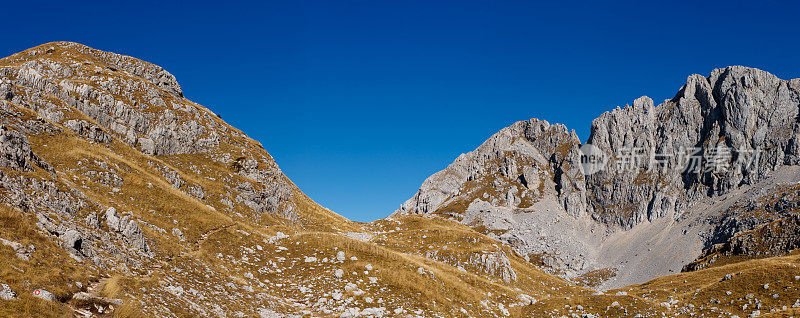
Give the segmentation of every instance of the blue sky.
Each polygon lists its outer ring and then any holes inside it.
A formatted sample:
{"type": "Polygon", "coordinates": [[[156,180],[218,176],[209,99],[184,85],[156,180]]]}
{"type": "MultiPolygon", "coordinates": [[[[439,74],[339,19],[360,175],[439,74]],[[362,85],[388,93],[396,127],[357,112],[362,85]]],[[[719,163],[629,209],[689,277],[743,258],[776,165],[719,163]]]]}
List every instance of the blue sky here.
{"type": "Polygon", "coordinates": [[[761,68],[786,79],[800,77],[799,2],[692,1],[657,4],[642,1],[605,4],[595,1],[549,1],[544,3],[505,1],[267,1],[262,3],[185,1],[181,2],[138,1],[135,5],[109,2],[46,2],[33,0],[4,3],[2,53],[3,57],[45,42],[64,40],[80,42],[96,48],[134,56],[163,66],[177,77],[187,97],[212,109],[230,123],[264,144],[287,175],[317,202],[349,218],[365,222],[386,216],[412,195],[427,176],[442,169],[461,153],[471,151],[496,131],[517,121],[535,117],[565,124],[586,140],[591,120],[604,112],[646,94],[658,102],[673,96],[691,73],[708,74],[713,68],[736,64],[761,68]]]}

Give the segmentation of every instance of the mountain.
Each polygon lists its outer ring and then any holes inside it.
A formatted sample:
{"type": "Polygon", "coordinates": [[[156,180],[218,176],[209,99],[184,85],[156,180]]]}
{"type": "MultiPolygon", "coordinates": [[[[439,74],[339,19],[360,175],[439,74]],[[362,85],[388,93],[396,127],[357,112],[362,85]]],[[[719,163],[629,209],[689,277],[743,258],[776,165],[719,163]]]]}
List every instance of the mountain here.
{"type": "MultiPolygon", "coordinates": [[[[797,185],[790,184],[793,155],[788,150],[770,176],[741,175],[747,182],[719,191],[704,191],[705,179],[691,181],[699,202],[717,202],[710,211],[729,211],[706,219],[681,218],[680,224],[693,224],[689,232],[666,236],[682,229],[667,217],[635,218],[595,207],[605,204],[598,196],[609,195],[622,205],[620,190],[596,189],[593,178],[618,179],[625,177],[614,169],[585,177],[580,140],[563,126],[534,120],[514,124],[430,179],[418,194],[391,217],[368,223],[353,222],[315,203],[285,176],[264,147],[204,107],[186,99],[175,77],[158,65],[69,42],[46,43],[0,60],[0,241],[0,317],[446,317],[635,316],[747,314],[757,311],[791,314],[799,304],[797,254],[784,254],[795,244],[783,234],[792,229],[797,185]],[[645,283],[608,291],[613,282],[620,288],[624,270],[601,266],[645,250],[641,238],[653,237],[653,229],[673,246],[692,245],[694,255],[680,255],[690,271],[657,278],[645,283]]],[[[652,271],[625,281],[643,281],[662,272],[652,271]]],[[[597,134],[598,147],[618,147],[597,134]]],[[[790,99],[797,90],[795,80],[788,85],[790,99]]],[[[769,145],[783,145],[776,134],[769,145]]],[[[645,256],[630,256],[634,262],[645,256]]]]}
{"type": "Polygon", "coordinates": [[[657,106],[647,96],[636,99],[633,104],[603,114],[593,121],[587,143],[583,145],[576,135],[563,126],[536,119],[518,122],[498,132],[474,151],[460,156],[450,166],[428,178],[413,197],[404,203],[393,215],[418,214],[437,214],[458,221],[504,242],[533,262],[550,268],[550,272],[578,282],[584,275],[605,272],[612,276],[602,287],[614,288],[645,281],[679,271],[701,255],[717,257],[719,253],[780,255],[799,247],[800,237],[797,233],[797,191],[800,132],[798,109],[800,102],[800,79],[786,81],[761,70],[738,66],[712,70],[710,76],[691,75],[675,97],[657,106]],[[587,154],[600,160],[589,163],[587,154]]]}
{"type": "Polygon", "coordinates": [[[521,311],[513,305],[530,303],[545,296],[590,295],[590,290],[564,282],[529,265],[509,248],[466,227],[446,220],[410,217],[364,224],[350,221],[314,203],[285,176],[263,146],[227,124],[209,110],[184,98],[179,84],[170,73],[150,63],[68,42],[48,43],[0,60],[0,112],[0,210],[1,266],[0,277],[0,316],[112,315],[117,316],[203,316],[366,315],[426,315],[451,316],[466,312],[474,316],[521,311]]]}

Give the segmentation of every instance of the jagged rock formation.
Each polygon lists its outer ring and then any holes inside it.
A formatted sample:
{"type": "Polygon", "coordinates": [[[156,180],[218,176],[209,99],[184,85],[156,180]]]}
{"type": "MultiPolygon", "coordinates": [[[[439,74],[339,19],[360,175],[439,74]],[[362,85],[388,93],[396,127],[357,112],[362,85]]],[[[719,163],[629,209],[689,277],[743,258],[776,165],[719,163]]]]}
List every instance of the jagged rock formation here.
{"type": "Polygon", "coordinates": [[[492,184],[493,190],[501,193],[495,200],[509,206],[517,206],[524,201],[528,204],[534,202],[544,194],[540,192],[541,185],[548,180],[553,181],[556,191],[555,195],[567,211],[576,216],[582,211],[585,203],[583,174],[579,171],[580,153],[577,148],[581,143],[574,131],[570,132],[562,125],[550,125],[547,121],[533,120],[519,122],[498,132],[474,151],[460,156],[446,169],[433,175],[425,181],[415,196],[404,204],[396,213],[401,214],[416,214],[433,213],[459,193],[467,184],[498,182],[497,177],[514,180],[518,179],[524,188],[510,187],[497,187],[498,183],[492,184]]]}
{"type": "MultiPolygon", "coordinates": [[[[364,224],[349,221],[311,201],[287,178],[264,148],[205,108],[184,98],[180,86],[169,72],[150,63],[68,42],[59,42],[42,45],[0,60],[0,213],[0,293],[0,316],[108,316],[111,312],[134,316],[266,316],[375,316],[426,317],[539,315],[550,308],[533,306],[548,299],[559,305],[567,300],[589,297],[592,291],[565,282],[539,270],[508,247],[463,225],[435,217],[410,216],[364,224]]],[[[509,195],[515,201],[532,201],[542,194],[538,174],[574,177],[577,153],[556,148],[562,140],[577,143],[577,138],[560,127],[535,122],[521,129],[551,131],[552,143],[518,143],[546,154],[539,171],[522,168],[527,186],[509,195]]],[[[584,191],[562,181],[560,190],[550,193],[558,206],[569,206],[584,191]]],[[[665,311],[652,304],[632,299],[618,301],[656,315],[665,311]]],[[[587,308],[586,312],[597,315],[601,311],[587,308]]]]}
{"type": "Polygon", "coordinates": [[[720,258],[739,256],[758,257],[781,255],[800,247],[800,223],[797,218],[800,214],[800,187],[797,174],[800,167],[780,167],[772,177],[759,183],[748,191],[735,196],[736,201],[725,208],[722,213],[710,221],[713,227],[709,234],[703,254],[696,260],[685,266],[684,270],[691,271],[701,269],[712,265],[720,258]]]}
{"type": "Polygon", "coordinates": [[[0,167],[6,168],[19,171],[34,171],[34,165],[47,169],[49,166],[35,155],[31,150],[30,143],[24,135],[16,131],[10,130],[4,126],[0,126],[0,153],[2,156],[0,159],[0,167]]]}
{"type": "MultiPolygon", "coordinates": [[[[622,266],[632,260],[609,258],[609,242],[629,242],[647,238],[634,231],[626,239],[624,232],[639,226],[655,232],[675,226],[684,228],[682,236],[691,232],[682,248],[665,243],[663,248],[678,249],[695,257],[700,246],[710,247],[713,235],[714,221],[694,223],[688,221],[701,215],[705,218],[725,214],[720,210],[708,215],[698,212],[701,206],[737,189],[748,189],[781,167],[798,163],[800,79],[786,81],[760,70],[738,66],[713,70],[710,76],[692,75],[674,98],[657,106],[647,97],[638,98],[629,106],[604,113],[592,123],[588,146],[582,147],[576,135],[565,137],[567,128],[534,119],[517,123],[498,132],[476,150],[461,156],[450,166],[428,178],[413,197],[392,215],[431,213],[446,215],[485,232],[494,234],[524,255],[529,255],[539,263],[555,267],[552,271],[570,277],[592,270],[622,266]],[[602,166],[586,173],[581,165],[581,151],[592,151],[604,158],[602,166]],[[552,240],[558,233],[567,233],[568,243],[552,240]],[[557,229],[549,229],[540,223],[556,225],[557,229]],[[654,227],[662,219],[668,220],[654,227]]],[[[625,283],[640,282],[679,268],[689,260],[679,257],[667,266],[625,283]]],[[[750,228],[736,227],[724,237],[729,238],[750,228]]],[[[649,247],[645,256],[663,252],[649,247]]]]}
{"type": "Polygon", "coordinates": [[[645,97],[635,100],[632,106],[605,113],[593,122],[589,143],[607,152],[611,158],[606,169],[588,177],[587,182],[595,218],[605,223],[615,223],[627,228],[646,220],[662,217],[686,210],[692,201],[705,197],[722,195],[740,186],[752,184],[764,178],[779,166],[797,163],[796,140],[800,130],[798,123],[798,106],[800,102],[800,79],[786,81],[760,70],[738,66],[714,70],[708,78],[698,75],[691,75],[684,86],[674,98],[655,108],[651,99],[645,97]],[[626,156],[623,149],[637,149],[644,159],[659,155],[658,162],[651,169],[620,169],[626,156]],[[700,162],[687,162],[692,158],[679,155],[697,153],[700,162]]]}
{"type": "Polygon", "coordinates": [[[521,254],[553,269],[553,273],[568,272],[571,276],[590,268],[585,258],[577,255],[586,255],[591,252],[585,242],[591,234],[591,225],[584,216],[586,201],[586,188],[580,161],[580,139],[563,125],[552,125],[546,121],[533,119],[519,122],[498,132],[474,151],[460,156],[448,168],[433,175],[425,181],[415,196],[402,205],[393,215],[433,213],[454,218],[512,246],[521,254]],[[581,221],[569,223],[557,231],[550,231],[550,226],[567,218],[581,221]],[[560,215],[555,211],[563,211],[566,215],[560,215]]]}
{"type": "MultiPolygon", "coordinates": [[[[612,272],[617,285],[665,274],[663,264],[686,264],[704,247],[730,244],[732,253],[758,251],[779,252],[797,245],[787,230],[796,224],[792,183],[800,179],[800,170],[781,165],[769,178],[753,178],[721,196],[697,186],[704,199],[693,203],[702,216],[667,218],[630,216],[605,218],[607,210],[596,209],[598,194],[627,198],[631,195],[592,187],[581,163],[582,148],[576,135],[564,127],[537,120],[523,121],[506,129],[432,179],[418,195],[391,218],[365,223],[351,222],[311,201],[284,175],[264,148],[205,108],[186,99],[174,76],[160,67],[139,60],[67,42],[56,41],[0,60],[0,265],[0,316],[62,317],[66,316],[251,317],[455,317],[606,316],[745,315],[755,296],[760,310],[784,310],[800,296],[790,284],[797,280],[796,259],[772,258],[762,262],[746,262],[733,273],[715,268],[680,274],[674,281],[685,281],[679,295],[670,276],[667,293],[661,281],[605,293],[568,283],[540,269],[586,281],[602,282],[612,272]],[[782,276],[776,281],[753,278],[743,268],[768,269],[782,276]],[[777,299],[770,290],[750,291],[751,281],[763,281],[782,291],[777,299]],[[722,300],[692,296],[690,291],[702,287],[719,296],[722,300]],[[747,217],[755,206],[764,206],[764,217],[747,217]],[[728,285],[708,284],[708,280],[725,280],[728,285]]],[[[796,162],[797,147],[793,140],[785,144],[784,163],[796,162]]],[[[608,147],[618,144],[610,134],[608,147]]],[[[618,178],[617,171],[605,177],[618,178]]]]}

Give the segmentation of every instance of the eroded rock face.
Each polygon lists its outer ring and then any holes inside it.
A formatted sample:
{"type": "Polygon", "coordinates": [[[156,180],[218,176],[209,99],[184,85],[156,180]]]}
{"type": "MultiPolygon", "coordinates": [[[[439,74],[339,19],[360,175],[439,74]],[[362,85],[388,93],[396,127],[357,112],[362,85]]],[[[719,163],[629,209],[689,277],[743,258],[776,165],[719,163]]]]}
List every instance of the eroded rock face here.
{"type": "Polygon", "coordinates": [[[53,46],[52,58],[44,57],[26,61],[14,67],[0,69],[0,76],[5,84],[0,89],[8,101],[32,109],[51,122],[64,125],[82,136],[100,142],[108,142],[108,133],[148,154],[165,155],[199,152],[206,148],[218,145],[220,133],[224,128],[213,120],[213,114],[195,104],[185,102],[180,86],[173,75],[160,67],[134,58],[93,49],[76,43],[56,42],[53,46]],[[73,106],[98,124],[104,131],[98,130],[98,126],[79,118],[68,118],[73,106]],[[88,56],[94,61],[94,67],[87,67],[76,61],[81,60],[80,54],[88,56]],[[64,104],[54,103],[48,96],[55,97],[64,104]],[[95,72],[101,66],[106,73],[95,72]]]}
{"type": "MultiPolygon", "coordinates": [[[[798,113],[800,105],[800,79],[786,81],[761,70],[738,66],[713,70],[708,77],[692,74],[674,98],[656,106],[648,96],[637,99],[631,105],[606,112],[593,121],[587,143],[607,159],[602,168],[585,174],[581,162],[581,145],[576,135],[567,132],[566,127],[534,119],[517,123],[500,131],[473,152],[459,156],[452,165],[428,178],[413,197],[403,204],[394,214],[434,213],[448,216],[494,236],[517,250],[569,277],[578,273],[619,263],[597,255],[602,250],[606,234],[630,229],[642,224],[658,223],[661,228],[672,222],[683,228],[685,233],[697,231],[697,225],[685,220],[699,213],[697,202],[711,201],[766,179],[781,166],[798,164],[800,127],[798,113]],[[672,219],[666,222],[655,222],[662,219],[672,219]]],[[[688,247],[702,245],[714,234],[686,237],[688,247]]],[[[613,240],[629,243],[623,235],[614,235],[613,240]]],[[[745,232],[745,227],[733,227],[733,233],[745,232]]],[[[635,234],[632,239],[644,239],[643,235],[635,234]]],[[[692,249],[684,253],[700,253],[692,249]]]]}
{"type": "Polygon", "coordinates": [[[562,125],[554,125],[536,118],[517,123],[498,132],[473,152],[461,155],[450,166],[428,178],[414,197],[404,203],[393,215],[434,213],[453,218],[513,247],[521,254],[543,260],[549,272],[573,276],[589,267],[585,258],[590,250],[583,235],[574,233],[591,231],[585,221],[575,221],[586,219],[586,190],[581,160],[580,141],[576,134],[562,125]],[[544,236],[552,224],[562,225],[562,230],[544,236]]]}
{"type": "Polygon", "coordinates": [[[559,201],[570,215],[577,216],[589,211],[598,221],[628,228],[643,221],[674,214],[698,198],[725,194],[733,188],[761,180],[778,166],[797,162],[798,108],[800,101],[800,80],[784,81],[764,71],[738,66],[714,70],[708,78],[692,74],[676,97],[656,107],[651,99],[644,97],[635,100],[633,105],[606,112],[593,122],[588,143],[603,150],[610,159],[602,171],[584,177],[580,166],[579,139],[563,127],[534,119],[514,124],[495,135],[475,151],[461,156],[446,169],[428,178],[417,193],[395,213],[431,213],[442,207],[445,201],[463,190],[465,183],[497,170],[517,179],[527,188],[540,185],[535,171],[544,171],[553,183],[559,201]],[[686,169],[692,154],[700,156],[700,162],[690,170],[686,169]],[[509,158],[525,157],[535,164],[521,166],[509,158]],[[636,151],[638,162],[632,163],[621,158],[631,151],[636,151]],[[722,163],[725,171],[716,171],[712,165],[722,163]],[[655,165],[649,166],[651,157],[656,157],[655,165]],[[716,161],[715,155],[722,156],[723,162],[716,161]]]}
{"type": "MultiPolygon", "coordinates": [[[[157,244],[153,236],[164,230],[147,222],[149,217],[160,213],[148,208],[141,211],[131,207],[137,205],[136,194],[123,195],[130,186],[146,189],[155,189],[154,183],[171,185],[202,208],[214,211],[213,202],[227,202],[228,214],[255,219],[298,219],[293,193],[299,192],[261,145],[227,124],[209,110],[184,98],[180,86],[172,75],[161,67],[134,58],[97,50],[76,43],[55,42],[0,59],[0,203],[21,210],[74,259],[95,268],[106,268],[115,264],[136,269],[155,254],[150,244],[157,244]],[[198,180],[215,180],[210,174],[207,178],[187,177],[188,173],[206,176],[210,164],[225,170],[232,158],[241,158],[246,162],[236,182],[231,181],[221,195],[203,187],[198,180]],[[186,167],[171,166],[163,156],[184,155],[197,162],[186,167]],[[74,156],[59,157],[52,166],[42,158],[54,156],[43,149],[74,152],[74,156]],[[125,161],[133,154],[146,162],[142,168],[138,162],[125,161]],[[73,141],[87,149],[77,149],[62,145],[73,141]],[[248,179],[248,187],[236,190],[235,184],[248,179]],[[136,184],[130,181],[144,176],[148,181],[136,184]],[[244,198],[237,207],[233,201],[240,196],[244,198]],[[108,205],[123,208],[122,215],[108,205]]],[[[19,252],[20,258],[28,258],[33,251],[24,246],[19,252]]]]}
{"type": "Polygon", "coordinates": [[[745,255],[758,257],[782,255],[800,247],[800,184],[800,166],[779,168],[770,179],[757,183],[746,192],[735,196],[736,202],[727,207],[722,213],[711,220],[713,227],[706,238],[706,246],[702,254],[693,262],[683,268],[687,271],[702,269],[715,262],[719,257],[745,255]]]}
{"type": "Polygon", "coordinates": [[[587,177],[588,198],[597,220],[627,228],[644,221],[684,212],[698,198],[722,195],[739,186],[757,182],[782,165],[798,162],[795,143],[798,127],[798,106],[800,102],[800,91],[797,80],[784,81],[764,71],[738,66],[714,70],[708,78],[698,75],[691,75],[677,96],[655,108],[651,99],[645,97],[638,99],[630,106],[605,113],[593,122],[589,143],[604,150],[611,158],[605,170],[587,177]],[[638,152],[644,161],[656,155],[658,162],[651,168],[647,169],[648,162],[642,162],[638,169],[625,169],[631,151],[638,152]],[[690,162],[692,155],[699,160],[690,162]]]}
{"type": "Polygon", "coordinates": [[[580,142],[574,131],[570,132],[562,125],[552,125],[545,121],[533,119],[527,121],[519,122],[498,132],[474,151],[460,156],[450,166],[426,179],[414,197],[405,202],[394,214],[418,214],[433,213],[451,203],[467,198],[470,203],[474,195],[484,188],[476,185],[492,185],[498,194],[491,195],[495,203],[502,202],[506,205],[518,205],[524,200],[534,202],[542,195],[539,185],[546,181],[552,183],[558,200],[570,214],[577,216],[584,212],[585,204],[585,185],[580,163],[580,142]],[[507,181],[521,185],[516,188],[498,186],[507,181]],[[475,191],[466,188],[470,185],[475,185],[475,191]]]}
{"type": "Polygon", "coordinates": [[[44,166],[45,164],[33,153],[29,142],[25,135],[17,131],[11,130],[4,126],[0,126],[0,167],[21,171],[33,171],[35,165],[44,166]]]}
{"type": "Polygon", "coordinates": [[[88,122],[84,120],[79,120],[71,119],[64,122],[64,126],[81,136],[90,140],[101,143],[108,143],[112,141],[112,136],[100,127],[94,124],[88,122]]]}
{"type": "Polygon", "coordinates": [[[485,253],[486,252],[479,253],[475,253],[470,256],[469,262],[483,268],[488,274],[501,277],[506,282],[517,281],[517,275],[511,266],[507,256],[501,251],[497,252],[485,253]]]}
{"type": "Polygon", "coordinates": [[[139,250],[145,253],[149,251],[149,247],[142,231],[138,224],[135,220],[131,220],[128,216],[121,217],[118,213],[115,208],[111,207],[106,210],[106,222],[110,230],[121,233],[127,243],[139,250]]]}

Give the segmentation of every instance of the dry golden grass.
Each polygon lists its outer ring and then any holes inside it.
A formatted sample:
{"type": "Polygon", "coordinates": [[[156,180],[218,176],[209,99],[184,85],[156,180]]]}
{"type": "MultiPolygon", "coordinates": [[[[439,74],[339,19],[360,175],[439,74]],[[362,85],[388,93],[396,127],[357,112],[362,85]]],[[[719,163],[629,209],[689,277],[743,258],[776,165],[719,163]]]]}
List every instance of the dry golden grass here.
{"type": "MultiPolygon", "coordinates": [[[[293,221],[272,214],[259,214],[239,202],[228,208],[222,199],[235,200],[236,194],[232,187],[243,182],[255,183],[238,174],[242,166],[216,160],[214,156],[257,158],[261,166],[272,158],[260,145],[201,106],[165,93],[165,102],[199,109],[201,124],[226,126],[219,146],[201,153],[151,157],[117,140],[107,144],[92,143],[68,132],[29,136],[34,151],[59,171],[55,176],[39,168],[29,173],[7,172],[56,182],[64,190],[76,188],[97,204],[75,214],[79,219],[110,205],[148,224],[141,226],[156,256],[139,269],[126,272],[115,267],[100,274],[73,260],[54,238],[41,235],[31,216],[0,205],[0,237],[37,247],[31,261],[18,261],[9,248],[0,245],[0,279],[21,295],[19,300],[0,303],[0,316],[71,317],[70,303],[64,303],[77,289],[76,280],[85,286],[106,274],[101,296],[125,299],[125,304],[113,313],[118,317],[148,317],[164,311],[183,318],[198,314],[165,290],[165,284],[221,290],[215,301],[234,294],[245,296],[223,304],[227,313],[238,311],[252,315],[256,306],[268,306],[279,311],[298,312],[295,302],[313,302],[352,281],[387,308],[415,308],[429,314],[451,317],[463,317],[462,308],[478,318],[496,315],[502,303],[514,317],[569,315],[578,307],[602,316],[633,316],[639,313],[679,315],[683,313],[660,305],[672,297],[695,306],[700,313],[710,313],[712,299],[735,303],[713,303],[720,309],[745,316],[740,299],[752,292],[767,308],[779,308],[775,315],[790,313],[781,306],[791,305],[797,295],[797,256],[752,260],[664,277],[624,289],[629,295],[593,295],[593,290],[569,283],[546,273],[504,245],[464,225],[437,217],[406,216],[364,224],[352,222],[318,205],[290,182],[299,218],[293,221]],[[477,253],[506,254],[517,280],[504,281],[502,276],[469,261],[477,253]],[[116,188],[84,175],[88,169],[115,173],[125,181],[116,188]],[[62,302],[47,302],[31,297],[32,289],[44,287],[58,296],[62,302]],[[158,167],[176,171],[186,185],[177,189],[163,176],[158,167]],[[303,261],[305,257],[334,258],[337,251],[344,251],[349,259],[343,263],[303,261]],[[346,232],[370,232],[376,234],[369,243],[341,235],[346,232]],[[534,305],[516,306],[517,297],[524,293],[538,300],[534,305]],[[187,193],[186,186],[200,186],[207,193],[201,200],[187,193]],[[276,241],[270,239],[280,230],[291,237],[276,241]],[[175,227],[182,230],[185,242],[170,233],[175,227]],[[332,274],[337,268],[346,271],[341,279],[332,274]],[[299,291],[300,285],[314,287],[311,292],[299,291]],[[738,273],[731,280],[720,280],[728,273],[738,273]],[[268,300],[248,298],[255,295],[267,295],[268,300]],[[375,269],[364,274],[367,263],[375,269]],[[104,162],[109,168],[103,168],[93,161],[104,162]],[[771,289],[763,289],[764,282],[770,282],[771,289]]],[[[130,78],[90,52],[79,52],[57,44],[47,44],[1,60],[0,65],[19,65],[32,58],[31,51],[54,61],[83,62],[99,77],[130,78]]],[[[451,201],[436,214],[457,218],[474,199],[486,196],[505,198],[492,184],[518,182],[498,172],[467,183],[468,197],[451,201]]],[[[164,110],[148,104],[140,91],[130,96],[113,95],[119,100],[132,99],[142,102],[139,111],[150,115],[164,110]]],[[[48,101],[65,109],[64,117],[96,122],[50,95],[48,101]]],[[[583,279],[588,286],[612,274],[603,270],[587,274],[583,279]]],[[[352,293],[345,293],[355,307],[380,306],[352,293]]],[[[19,107],[21,121],[37,120],[38,115],[30,109],[19,107]]],[[[538,197],[520,197],[522,207],[532,206],[538,197]]],[[[573,145],[566,143],[554,150],[563,157],[573,145]]],[[[86,78],[71,78],[75,81],[95,85],[86,78]]],[[[517,166],[533,165],[517,157],[517,166]]],[[[540,182],[539,194],[544,191],[544,182],[540,182]]]]}
{"type": "MultiPolygon", "coordinates": [[[[359,286],[375,299],[386,300],[380,305],[392,308],[418,308],[428,313],[436,312],[449,316],[461,316],[459,309],[463,308],[477,315],[488,315],[495,311],[483,307],[479,302],[487,300],[509,304],[515,302],[517,295],[526,292],[535,297],[576,295],[581,294],[589,295],[592,291],[574,286],[538,270],[505,247],[499,247],[507,254],[518,277],[517,281],[508,283],[476,269],[461,270],[452,263],[456,259],[465,262],[472,253],[490,250],[498,250],[498,243],[460,224],[438,218],[431,219],[414,216],[398,217],[398,222],[382,221],[366,225],[371,230],[399,226],[403,231],[391,233],[399,236],[381,234],[370,242],[364,242],[330,232],[304,232],[290,233],[291,237],[273,244],[288,247],[287,251],[276,251],[274,246],[264,244],[262,235],[242,235],[240,226],[227,228],[210,236],[197,256],[216,267],[231,266],[229,259],[218,259],[219,253],[231,255],[233,260],[246,258],[253,267],[241,269],[256,275],[257,279],[277,284],[307,284],[311,286],[325,286],[323,290],[314,290],[312,300],[328,296],[323,293],[342,288],[346,282],[362,282],[359,286]],[[452,247],[450,261],[439,261],[418,254],[416,243],[425,244],[434,242],[464,242],[452,247]],[[287,267],[278,273],[258,273],[258,269],[271,266],[266,262],[275,261],[282,257],[287,259],[280,264],[287,267]],[[323,263],[322,258],[333,259],[338,251],[345,251],[348,260],[341,264],[323,263]],[[252,248],[257,245],[266,247],[255,256],[241,252],[244,247],[252,248]],[[333,270],[341,268],[346,273],[342,279],[333,278],[333,270]],[[363,282],[367,276],[375,277],[380,283],[374,286],[363,282]],[[306,263],[301,260],[308,256],[317,256],[318,262],[306,263]],[[368,263],[375,269],[368,274],[362,273],[368,263]],[[422,235],[427,235],[430,240],[420,240],[422,235]],[[419,274],[418,268],[424,268],[425,274],[419,274]],[[356,262],[348,259],[353,256],[357,257],[356,262]],[[408,245],[410,239],[417,240],[408,245]]],[[[297,291],[284,289],[264,291],[268,293],[281,293],[286,297],[301,299],[308,296],[297,291]]],[[[521,308],[508,307],[513,312],[522,312],[521,308]]],[[[248,281],[242,275],[235,281],[248,281]]],[[[357,303],[361,298],[355,297],[357,303]]]]}
{"type": "Polygon", "coordinates": [[[26,246],[30,244],[36,247],[28,261],[17,258],[12,248],[4,245],[0,245],[0,281],[10,286],[20,297],[16,300],[0,302],[0,316],[7,317],[66,317],[71,315],[71,309],[63,303],[68,300],[72,293],[81,290],[74,282],[80,282],[84,287],[97,274],[71,258],[64,249],[48,238],[42,236],[33,226],[35,222],[29,216],[0,204],[0,237],[17,242],[26,246]],[[32,296],[33,291],[40,288],[51,291],[61,302],[48,302],[32,296]]]}
{"type": "Polygon", "coordinates": [[[643,284],[630,286],[623,289],[630,294],[660,302],[668,301],[670,297],[679,300],[678,306],[686,306],[690,304],[696,308],[703,308],[707,315],[712,313],[710,307],[717,307],[721,311],[745,317],[755,310],[755,299],[762,304],[761,313],[768,313],[773,309],[783,313],[793,311],[792,306],[800,297],[800,281],[794,278],[800,275],[798,255],[794,254],[785,256],[750,260],[700,270],[661,277],[643,284]],[[724,278],[729,274],[733,274],[729,279],[724,278]],[[747,309],[743,309],[743,305],[748,305],[747,309]]]}
{"type": "Polygon", "coordinates": [[[584,274],[573,280],[576,283],[582,286],[590,287],[591,288],[595,288],[604,282],[616,276],[616,268],[603,268],[597,270],[591,271],[584,274]]]}
{"type": "MultiPolygon", "coordinates": [[[[296,222],[290,222],[276,215],[253,213],[251,209],[239,203],[230,208],[221,203],[222,199],[236,200],[231,187],[238,183],[251,181],[231,170],[230,166],[211,157],[226,154],[238,155],[246,153],[261,161],[272,158],[260,145],[201,106],[169,94],[162,94],[168,105],[172,103],[195,108],[207,115],[196,118],[201,124],[224,126],[219,146],[202,153],[167,156],[148,156],[116,139],[108,144],[94,143],[75,135],[57,123],[49,123],[63,130],[54,134],[46,133],[28,136],[35,153],[57,169],[58,174],[52,175],[38,167],[31,173],[6,172],[53,181],[63,190],[77,189],[97,204],[76,213],[75,219],[83,219],[90,213],[103,213],[104,207],[114,207],[122,213],[130,213],[140,224],[156,257],[151,260],[145,259],[145,266],[157,270],[174,259],[203,252],[200,244],[204,236],[223,227],[230,226],[265,235],[272,235],[277,231],[292,232],[298,229],[338,232],[358,230],[361,226],[319,206],[292,185],[299,218],[296,222]],[[172,186],[158,169],[158,165],[176,171],[187,185],[202,187],[207,194],[202,200],[189,195],[184,187],[178,189],[172,186]],[[124,185],[116,187],[102,183],[83,174],[88,170],[113,173],[124,179],[124,185]],[[186,241],[177,240],[170,231],[175,228],[181,229],[186,241]],[[107,164],[109,168],[101,168],[95,161],[107,164]]],[[[0,66],[17,66],[31,59],[43,59],[70,64],[77,61],[88,69],[98,66],[92,73],[102,79],[132,78],[95,55],[93,50],[82,52],[61,43],[49,43],[0,60],[0,66]]],[[[123,290],[135,296],[140,292],[129,287],[138,283],[147,272],[134,270],[130,277],[118,277],[110,281],[104,292],[107,296],[128,299],[123,290]]],[[[52,96],[44,96],[49,102],[62,108],[65,119],[78,119],[98,124],[75,108],[52,96]]],[[[111,94],[118,100],[130,99],[138,101],[142,113],[158,113],[164,110],[150,105],[143,95],[121,96],[111,94]]],[[[41,269],[59,268],[61,262],[68,265],[71,260],[63,261],[65,251],[57,246],[46,253],[61,251],[63,255],[42,261],[41,269]]],[[[31,109],[14,105],[21,115],[12,119],[22,123],[34,120],[43,120],[31,109]]],[[[61,288],[62,283],[53,281],[43,285],[61,297],[69,297],[74,291],[61,288]]],[[[61,272],[53,271],[65,280],[71,280],[72,273],[63,273],[72,270],[88,275],[88,271],[64,265],[61,272]]],[[[126,302],[126,306],[117,309],[118,314],[136,316],[139,310],[126,302]]],[[[36,221],[16,218],[12,223],[21,223],[29,227],[36,221]]],[[[86,78],[70,78],[69,80],[99,86],[86,78]]],[[[12,266],[4,266],[3,278],[9,275],[12,266]]],[[[13,279],[8,280],[16,291],[19,283],[13,279]]],[[[13,262],[14,258],[3,256],[1,262],[13,262]]],[[[53,237],[40,237],[43,242],[54,241],[53,237]]],[[[103,275],[119,274],[113,268],[103,275]]],[[[18,303],[30,300],[26,293],[18,303]]],[[[53,275],[38,275],[40,281],[53,275]]],[[[1,231],[0,236],[13,240],[14,235],[5,236],[1,231]]],[[[27,286],[21,290],[29,293],[32,287],[27,286]]],[[[37,306],[21,306],[29,311],[37,306]]],[[[24,89],[19,89],[16,94],[26,94],[24,89]]],[[[16,277],[23,280],[27,273],[16,277]]],[[[104,223],[101,230],[106,230],[104,223]]],[[[85,281],[89,278],[76,279],[85,281]]]]}

